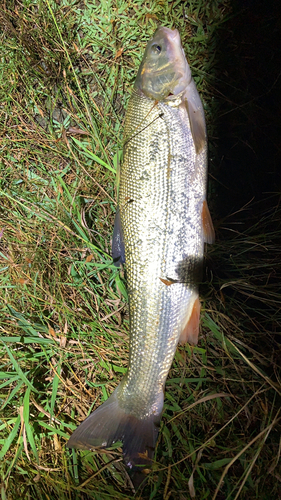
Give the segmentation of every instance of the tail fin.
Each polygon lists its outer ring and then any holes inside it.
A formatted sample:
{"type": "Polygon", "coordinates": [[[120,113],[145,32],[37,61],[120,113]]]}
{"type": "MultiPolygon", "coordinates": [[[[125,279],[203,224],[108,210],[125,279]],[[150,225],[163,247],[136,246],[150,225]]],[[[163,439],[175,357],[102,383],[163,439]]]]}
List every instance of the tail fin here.
{"type": "Polygon", "coordinates": [[[135,466],[148,465],[153,457],[161,415],[152,415],[145,419],[139,419],[132,415],[125,412],[119,405],[117,395],[118,387],[106,402],[105,402],[96,410],[74,431],[67,444],[68,448],[92,449],[95,448],[106,448],[118,441],[123,441],[123,453],[126,465],[133,470],[140,469],[135,466]]]}

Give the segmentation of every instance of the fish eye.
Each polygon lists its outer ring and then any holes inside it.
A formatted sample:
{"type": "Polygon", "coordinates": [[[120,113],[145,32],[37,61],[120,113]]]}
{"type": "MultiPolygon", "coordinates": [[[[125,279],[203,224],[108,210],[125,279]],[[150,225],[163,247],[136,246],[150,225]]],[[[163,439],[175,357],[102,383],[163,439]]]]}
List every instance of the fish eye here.
{"type": "Polygon", "coordinates": [[[157,55],[161,53],[162,49],[163,48],[159,45],[155,44],[154,43],[151,47],[152,52],[157,55]]]}

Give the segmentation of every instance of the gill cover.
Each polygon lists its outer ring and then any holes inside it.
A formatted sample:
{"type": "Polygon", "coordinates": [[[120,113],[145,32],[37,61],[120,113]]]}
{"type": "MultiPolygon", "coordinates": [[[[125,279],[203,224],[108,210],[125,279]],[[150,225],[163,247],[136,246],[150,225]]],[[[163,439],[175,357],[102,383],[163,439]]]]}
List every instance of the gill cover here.
{"type": "Polygon", "coordinates": [[[182,47],[178,30],[174,30],[164,27],[159,27],[156,31],[152,39],[148,42],[141,65],[138,72],[135,83],[135,88],[143,92],[147,97],[157,100],[163,100],[171,94],[177,95],[185,89],[189,84],[191,80],[191,72],[182,47]]]}

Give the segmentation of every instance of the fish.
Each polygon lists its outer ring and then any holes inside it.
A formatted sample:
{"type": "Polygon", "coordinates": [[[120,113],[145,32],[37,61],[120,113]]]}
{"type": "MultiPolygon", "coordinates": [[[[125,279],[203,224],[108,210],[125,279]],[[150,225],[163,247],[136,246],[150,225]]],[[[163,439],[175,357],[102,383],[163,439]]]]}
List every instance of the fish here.
{"type": "Polygon", "coordinates": [[[120,440],[123,444],[123,456],[128,469],[135,472],[152,464],[163,409],[165,384],[178,344],[188,342],[193,345],[198,344],[200,313],[199,284],[201,280],[204,254],[204,244],[214,242],[214,230],[206,199],[207,171],[207,136],[203,106],[182,46],[178,30],[160,26],[148,43],[136,77],[125,118],[123,141],[123,160],[119,172],[118,201],[113,235],[112,254],[115,265],[125,264],[129,302],[130,332],[129,365],[124,378],[107,400],[100,406],[74,431],[67,444],[68,448],[95,449],[108,448],[120,440]]]}

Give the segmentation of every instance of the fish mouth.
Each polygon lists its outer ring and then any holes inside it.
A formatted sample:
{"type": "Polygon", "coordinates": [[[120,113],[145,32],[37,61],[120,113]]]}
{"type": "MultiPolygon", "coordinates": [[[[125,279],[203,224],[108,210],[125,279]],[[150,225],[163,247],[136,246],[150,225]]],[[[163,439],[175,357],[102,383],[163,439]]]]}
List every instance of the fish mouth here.
{"type": "Polygon", "coordinates": [[[182,91],[176,94],[174,94],[174,93],[170,91],[170,92],[164,99],[164,101],[174,101],[180,98],[181,98],[185,91],[185,89],[182,90],[182,91]]]}
{"type": "Polygon", "coordinates": [[[157,31],[161,33],[161,32],[164,33],[167,38],[174,42],[176,39],[180,45],[181,41],[180,43],[180,38],[179,31],[176,29],[172,29],[161,26],[162,27],[159,27],[157,31]]]}

